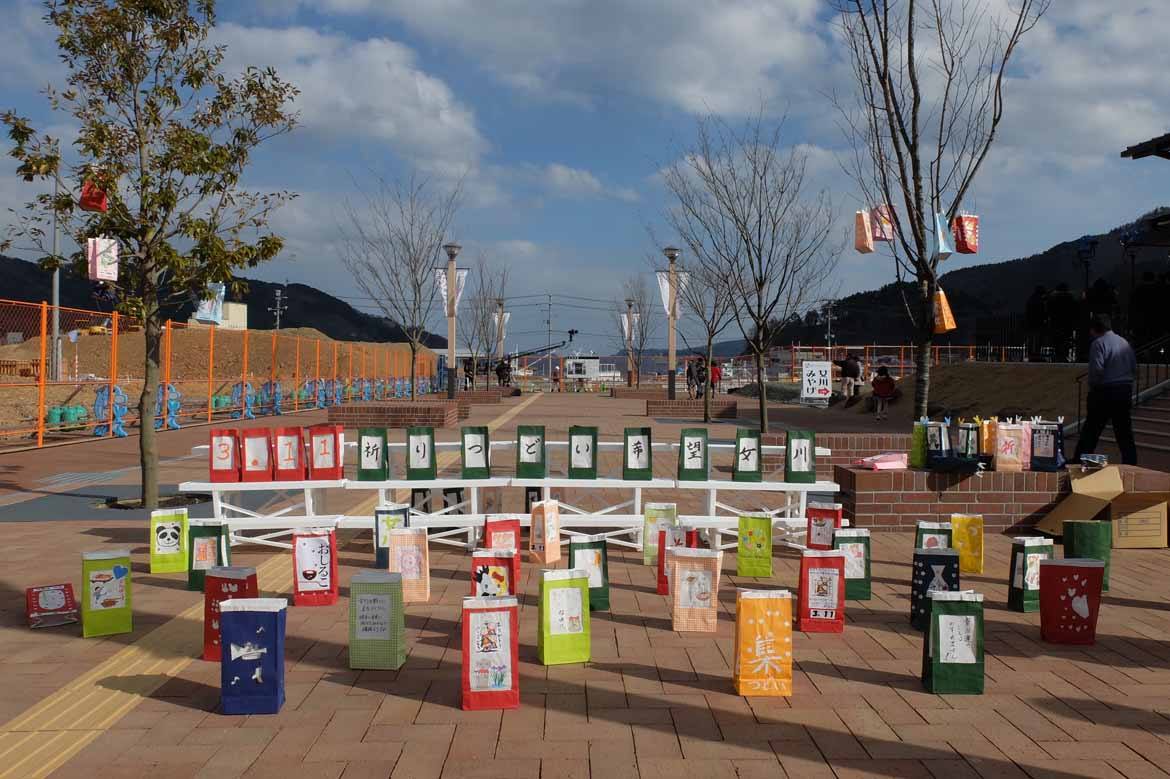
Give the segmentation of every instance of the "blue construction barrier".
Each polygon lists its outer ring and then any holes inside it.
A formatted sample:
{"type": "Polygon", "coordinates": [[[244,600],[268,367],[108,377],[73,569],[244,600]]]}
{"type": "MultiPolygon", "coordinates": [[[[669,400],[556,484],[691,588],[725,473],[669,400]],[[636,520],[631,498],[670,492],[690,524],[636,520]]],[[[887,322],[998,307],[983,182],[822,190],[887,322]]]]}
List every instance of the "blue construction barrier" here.
{"type": "Polygon", "coordinates": [[[181,408],[181,393],[171,384],[165,385],[166,406],[165,415],[163,410],[164,394],[164,385],[160,384],[157,389],[155,409],[154,430],[160,430],[164,428],[171,430],[181,429],[178,419],[181,408]]]}
{"type": "MultiPolygon", "coordinates": [[[[113,417],[112,421],[113,433],[116,437],[126,437],[128,434],[125,428],[124,418],[128,408],[128,397],[125,391],[119,386],[115,386],[113,398],[113,417]]],[[[94,406],[94,413],[95,419],[105,420],[110,418],[110,392],[108,386],[103,385],[97,388],[94,406]]],[[[111,424],[100,424],[94,427],[94,436],[99,437],[109,435],[111,424]]]]}

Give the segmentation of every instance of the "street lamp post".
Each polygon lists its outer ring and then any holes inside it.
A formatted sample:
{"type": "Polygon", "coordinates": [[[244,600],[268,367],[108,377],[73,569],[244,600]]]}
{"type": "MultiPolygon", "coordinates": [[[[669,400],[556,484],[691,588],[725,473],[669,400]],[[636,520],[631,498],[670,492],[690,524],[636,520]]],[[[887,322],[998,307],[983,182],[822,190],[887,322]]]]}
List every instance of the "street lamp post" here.
{"type": "Polygon", "coordinates": [[[454,399],[456,395],[457,367],[455,354],[456,348],[456,303],[457,281],[456,258],[462,247],[456,243],[449,243],[442,246],[448,257],[446,273],[447,282],[446,309],[448,324],[448,354],[447,377],[447,399],[454,399]]]}
{"type": "Polygon", "coordinates": [[[663,253],[669,259],[668,287],[668,400],[676,400],[676,334],[677,312],[677,277],[676,262],[680,253],[677,248],[669,246],[663,249],[663,253]]]}
{"type": "Polygon", "coordinates": [[[627,387],[634,387],[634,372],[633,349],[632,349],[634,325],[633,318],[633,308],[634,300],[628,297],[625,301],[627,307],[625,335],[626,336],[627,358],[627,387]]]}
{"type": "Polygon", "coordinates": [[[505,339],[504,334],[504,298],[496,298],[497,310],[497,332],[496,336],[497,346],[497,360],[502,361],[504,357],[504,343],[505,339]]]}

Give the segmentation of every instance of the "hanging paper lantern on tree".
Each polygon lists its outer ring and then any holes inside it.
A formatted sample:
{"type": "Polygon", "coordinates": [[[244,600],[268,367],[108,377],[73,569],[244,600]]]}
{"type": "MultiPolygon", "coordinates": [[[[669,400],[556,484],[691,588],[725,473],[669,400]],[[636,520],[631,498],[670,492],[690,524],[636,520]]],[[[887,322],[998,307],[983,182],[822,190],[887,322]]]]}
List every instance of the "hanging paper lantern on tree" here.
{"type": "Polygon", "coordinates": [[[116,239],[102,237],[88,238],[86,243],[88,278],[92,281],[117,281],[118,277],[119,257],[119,248],[116,239]]]}
{"type": "Polygon", "coordinates": [[[83,211],[94,212],[108,212],[108,197],[105,191],[100,188],[94,181],[86,179],[82,184],[79,202],[79,206],[83,211]]]}
{"type": "Polygon", "coordinates": [[[945,334],[958,328],[945,293],[940,287],[935,293],[933,302],[934,312],[934,334],[945,334]]]}
{"type": "Polygon", "coordinates": [[[892,214],[892,210],[888,204],[883,204],[872,209],[870,213],[870,217],[873,241],[878,242],[892,242],[894,239],[894,232],[892,214]]]}
{"type": "Polygon", "coordinates": [[[952,220],[952,229],[956,252],[966,254],[973,254],[978,252],[979,244],[979,216],[971,214],[959,214],[952,220]]]}
{"type": "Polygon", "coordinates": [[[874,244],[873,233],[871,223],[871,217],[869,211],[857,211],[855,217],[855,248],[859,253],[866,254],[874,252],[874,244]]]}

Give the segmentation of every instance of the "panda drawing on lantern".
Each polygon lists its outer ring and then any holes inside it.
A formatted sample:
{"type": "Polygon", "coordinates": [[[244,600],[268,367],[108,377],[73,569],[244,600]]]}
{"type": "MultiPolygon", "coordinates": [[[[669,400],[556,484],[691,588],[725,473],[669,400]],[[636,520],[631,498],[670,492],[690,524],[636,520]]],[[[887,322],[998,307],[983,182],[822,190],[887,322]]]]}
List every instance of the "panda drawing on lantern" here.
{"type": "Polygon", "coordinates": [[[155,545],[156,553],[161,554],[171,554],[180,551],[181,535],[180,523],[174,522],[159,522],[155,528],[155,545]]]}
{"type": "Polygon", "coordinates": [[[486,565],[475,567],[473,574],[473,578],[476,583],[475,595],[492,597],[509,595],[508,572],[506,566],[486,565]]]}

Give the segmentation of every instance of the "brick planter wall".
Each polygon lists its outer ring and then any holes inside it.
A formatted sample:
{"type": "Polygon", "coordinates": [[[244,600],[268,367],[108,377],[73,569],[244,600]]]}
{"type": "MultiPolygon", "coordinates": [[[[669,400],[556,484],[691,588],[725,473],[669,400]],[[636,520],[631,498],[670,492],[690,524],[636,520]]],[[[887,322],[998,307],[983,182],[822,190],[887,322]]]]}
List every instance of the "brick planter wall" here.
{"type": "Polygon", "coordinates": [[[839,500],[843,505],[844,515],[854,526],[879,530],[912,530],[918,520],[947,521],[952,513],[982,514],[987,528],[996,531],[1024,531],[1041,519],[1069,491],[1068,474],[1028,472],[1013,473],[951,474],[922,471],[871,471],[845,466],[834,466],[833,478],[840,486],[839,500]]]}
{"type": "Polygon", "coordinates": [[[446,400],[431,400],[418,402],[398,401],[359,403],[328,407],[328,422],[343,425],[347,428],[376,427],[401,429],[412,426],[451,427],[459,423],[461,409],[457,402],[446,400]]]}
{"type": "MultiPolygon", "coordinates": [[[[702,399],[696,400],[684,399],[675,401],[663,400],[646,400],[645,416],[656,418],[703,419],[703,403],[702,399]]],[[[710,408],[712,419],[737,419],[737,402],[733,400],[711,398],[710,408]]]]}
{"type": "Polygon", "coordinates": [[[461,390],[457,392],[456,399],[465,400],[472,404],[497,404],[502,402],[502,388],[491,388],[466,391],[461,390]]]}
{"type": "MultiPolygon", "coordinates": [[[[817,465],[818,479],[832,480],[835,466],[852,464],[857,459],[887,452],[909,452],[911,435],[903,434],[816,433],[816,446],[831,449],[831,455],[827,458],[818,458],[817,465]]],[[[783,456],[778,453],[766,453],[762,461],[766,472],[783,468],[783,456]]],[[[762,443],[766,446],[785,446],[787,435],[783,432],[764,434],[762,443]]]]}
{"type": "Polygon", "coordinates": [[[621,399],[652,400],[667,400],[667,391],[665,387],[634,387],[614,386],[609,389],[610,397],[621,399]]]}

